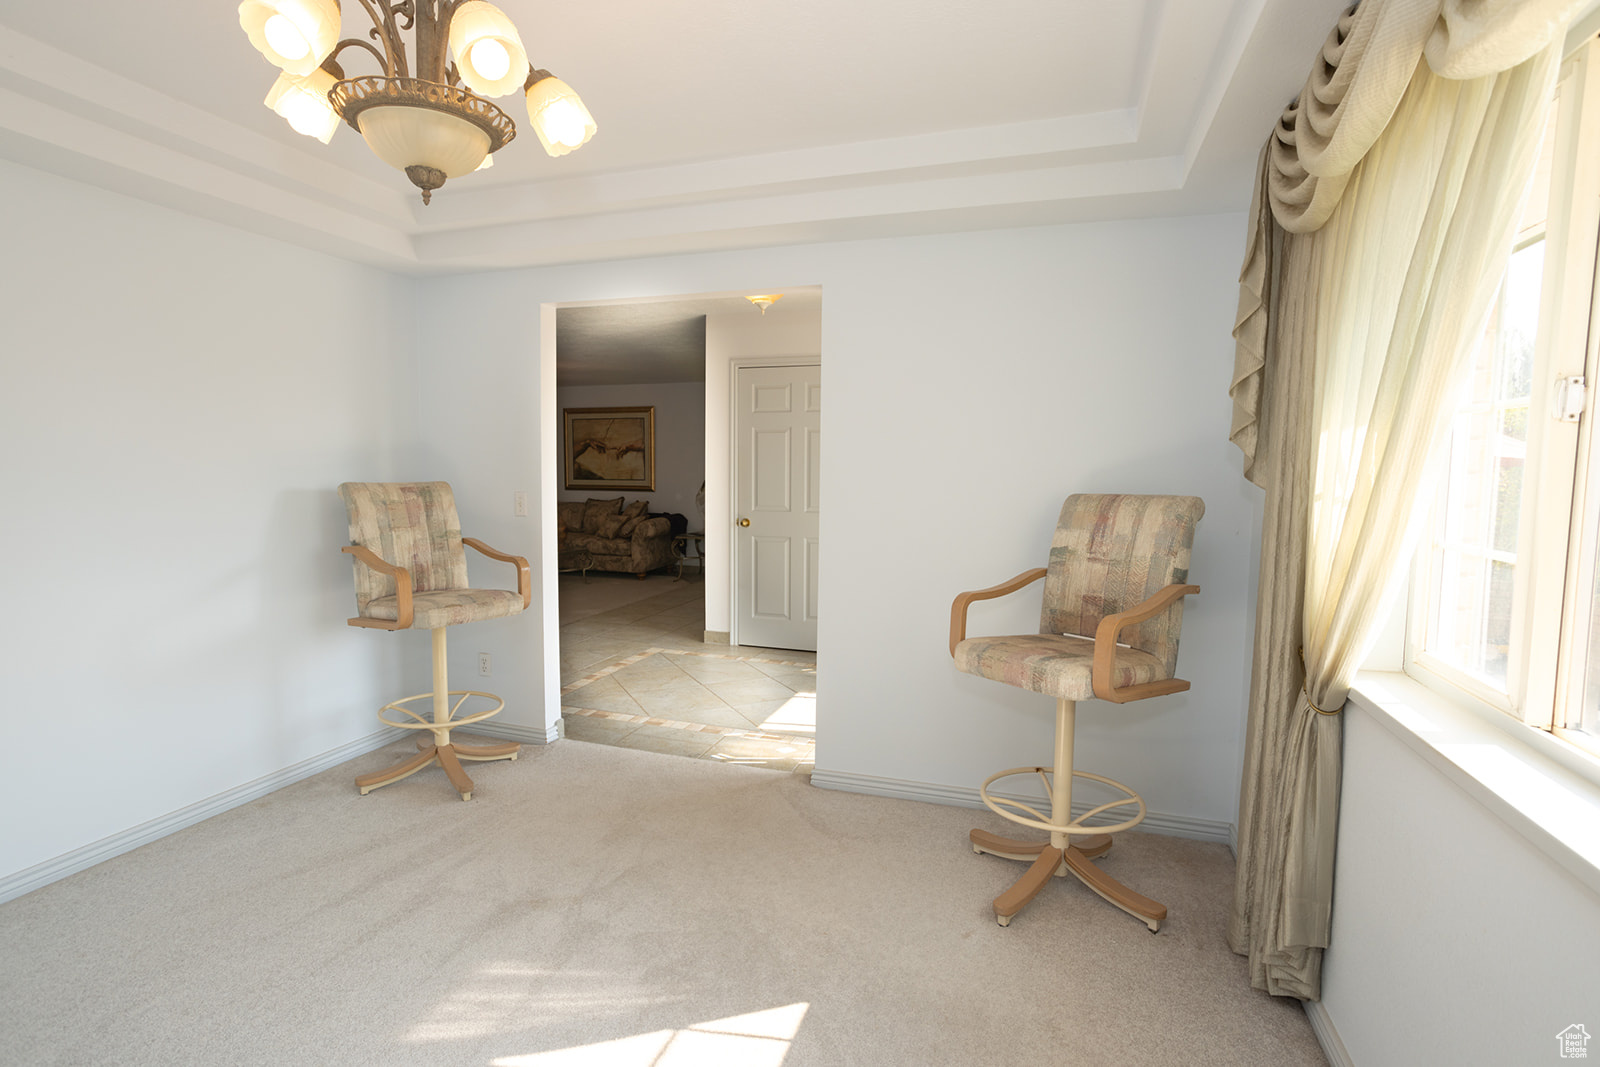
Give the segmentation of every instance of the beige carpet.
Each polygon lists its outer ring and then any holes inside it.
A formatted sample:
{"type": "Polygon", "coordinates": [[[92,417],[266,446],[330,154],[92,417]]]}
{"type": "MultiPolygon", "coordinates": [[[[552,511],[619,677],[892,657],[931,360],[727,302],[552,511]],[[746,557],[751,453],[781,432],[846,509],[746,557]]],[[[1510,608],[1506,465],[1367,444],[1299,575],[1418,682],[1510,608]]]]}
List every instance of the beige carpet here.
{"type": "Polygon", "coordinates": [[[1021,871],[1017,864],[971,853],[964,834],[972,824],[1004,829],[988,813],[819,790],[788,774],[563,740],[515,762],[472,766],[478,793],[462,804],[434,769],[360,799],[349,780],[404,750],[372,754],[0,906],[0,1063],[19,1064],[495,1065],[499,1067],[607,1067],[1066,1064],[1319,1064],[1323,1061],[1299,1004],[1256,993],[1223,941],[1233,862],[1221,845],[1126,833],[1104,866],[1170,907],[1171,919],[1158,936],[1068,880],[1057,880],[1006,930],[993,923],[987,902],[1021,871]]]}

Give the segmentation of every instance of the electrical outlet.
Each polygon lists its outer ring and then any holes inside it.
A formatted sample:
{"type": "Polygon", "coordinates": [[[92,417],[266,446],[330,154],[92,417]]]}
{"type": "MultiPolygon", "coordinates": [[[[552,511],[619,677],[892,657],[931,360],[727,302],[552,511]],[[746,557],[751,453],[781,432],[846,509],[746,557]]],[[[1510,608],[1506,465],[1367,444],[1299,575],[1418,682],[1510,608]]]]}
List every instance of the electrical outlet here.
{"type": "Polygon", "coordinates": [[[489,653],[484,652],[480,652],[478,658],[478,668],[480,676],[489,676],[491,673],[491,657],[489,653]]]}
{"type": "Polygon", "coordinates": [[[528,516],[528,503],[526,491],[514,491],[514,516],[528,516]]]}

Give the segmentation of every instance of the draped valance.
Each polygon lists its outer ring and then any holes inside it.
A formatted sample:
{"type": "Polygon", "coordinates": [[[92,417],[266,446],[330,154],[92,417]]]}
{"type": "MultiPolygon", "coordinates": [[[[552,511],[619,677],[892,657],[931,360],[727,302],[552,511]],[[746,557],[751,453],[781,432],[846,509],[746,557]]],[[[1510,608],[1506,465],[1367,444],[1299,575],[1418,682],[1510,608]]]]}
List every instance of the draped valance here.
{"type": "Polygon", "coordinates": [[[1354,169],[1387,126],[1421,61],[1440,77],[1461,80],[1487,76],[1519,65],[1548,44],[1585,5],[1585,0],[1367,0],[1347,10],[1330,33],[1301,92],[1283,112],[1261,152],[1250,212],[1235,328],[1236,358],[1230,393],[1235,403],[1229,438],[1244,452],[1244,474],[1260,484],[1255,464],[1266,340],[1274,233],[1308,233],[1319,229],[1334,213],[1354,169]]]}

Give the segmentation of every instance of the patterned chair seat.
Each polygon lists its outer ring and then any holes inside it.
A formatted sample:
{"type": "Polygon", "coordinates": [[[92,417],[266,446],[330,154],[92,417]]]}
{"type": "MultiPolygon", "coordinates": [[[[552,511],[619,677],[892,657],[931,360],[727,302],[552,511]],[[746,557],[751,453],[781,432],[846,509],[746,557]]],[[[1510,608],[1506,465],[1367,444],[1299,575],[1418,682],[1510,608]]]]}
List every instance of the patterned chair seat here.
{"type": "MultiPolygon", "coordinates": [[[[1067,635],[1034,634],[970,638],[961,642],[953,653],[956,667],[964,672],[995,680],[1019,688],[1074,702],[1093,698],[1092,667],[1095,642],[1091,639],[1067,635]]],[[[1112,683],[1119,688],[1168,678],[1164,662],[1150,653],[1135,648],[1117,647],[1112,683]]]]}
{"type": "MultiPolygon", "coordinates": [[[[413,628],[430,630],[475,621],[511,616],[522,611],[522,598],[518,592],[496,589],[460,589],[415,593],[413,597],[413,628]]],[[[393,620],[398,619],[398,599],[394,595],[370,599],[363,614],[374,619],[393,620]]]]}

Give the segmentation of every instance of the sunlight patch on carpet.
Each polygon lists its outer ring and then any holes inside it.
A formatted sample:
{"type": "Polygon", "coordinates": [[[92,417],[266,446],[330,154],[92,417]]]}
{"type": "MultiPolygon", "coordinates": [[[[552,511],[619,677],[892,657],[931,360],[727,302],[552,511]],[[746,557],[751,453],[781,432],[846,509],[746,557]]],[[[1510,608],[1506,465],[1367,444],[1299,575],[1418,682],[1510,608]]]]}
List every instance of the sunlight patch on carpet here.
{"type": "Polygon", "coordinates": [[[659,1031],[559,1050],[493,1059],[491,1067],[780,1067],[809,1007],[808,1003],[799,1003],[696,1024],[683,1029],[659,1031]]]}

